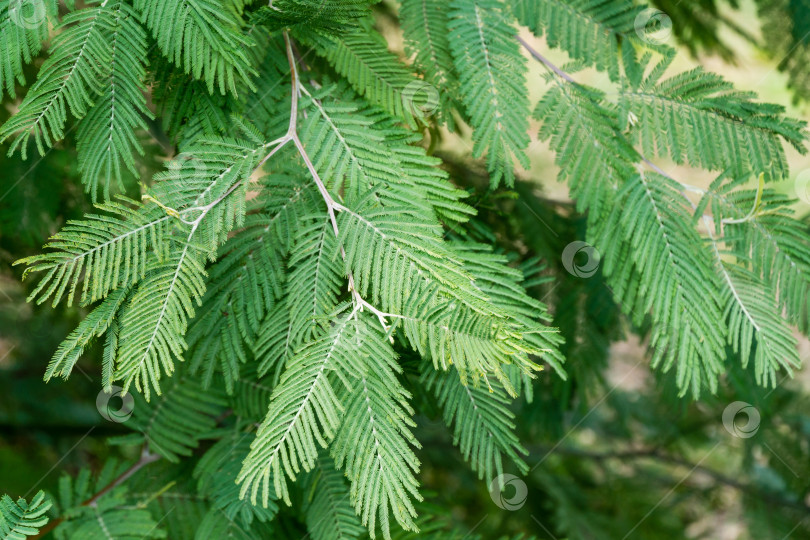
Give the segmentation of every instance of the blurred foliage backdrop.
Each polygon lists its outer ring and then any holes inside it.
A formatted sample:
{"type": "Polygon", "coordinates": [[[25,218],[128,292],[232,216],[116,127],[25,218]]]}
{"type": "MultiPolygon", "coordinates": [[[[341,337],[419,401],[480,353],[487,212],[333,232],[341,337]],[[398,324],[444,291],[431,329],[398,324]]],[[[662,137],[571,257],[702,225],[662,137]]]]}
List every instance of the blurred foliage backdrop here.
{"type": "MultiPolygon", "coordinates": [[[[533,278],[532,294],[553,307],[554,323],[565,334],[568,382],[551,375],[539,378],[532,403],[523,403],[516,412],[519,436],[529,450],[525,502],[516,486],[522,506],[512,511],[496,506],[485,485],[466,466],[436,414],[416,417],[421,432],[424,491],[430,504],[453,509],[446,518],[460,531],[488,537],[525,532],[540,538],[623,538],[690,538],[810,538],[810,399],[806,371],[768,392],[755,387],[752,374],[732,365],[719,393],[696,402],[677,398],[672,379],[652,373],[638,338],[630,334],[600,274],[584,281],[563,270],[559,255],[569,242],[582,237],[583,218],[575,213],[545,145],[535,140],[531,147],[532,167],[523,173],[513,192],[488,193],[484,170],[472,170],[463,162],[450,167],[453,181],[468,190],[490,229],[472,232],[501,245],[533,278]],[[751,438],[734,437],[720,419],[727,405],[735,401],[751,403],[761,415],[757,433],[751,438]]],[[[24,161],[0,147],[0,492],[29,497],[39,489],[54,491],[60,474],[88,467],[97,471],[109,456],[133,458],[107,442],[109,436],[128,433],[124,426],[104,420],[96,409],[101,364],[98,350],[88,350],[69,383],[57,379],[45,385],[41,378],[53,350],[82,316],[78,308],[31,306],[15,260],[35,253],[63,223],[91,209],[80,183],[70,134],[43,158],[24,161]]],[[[687,51],[677,68],[701,64],[767,100],[786,105],[792,115],[809,120],[810,5],[799,0],[769,2],[657,0],[653,3],[672,18],[671,43],[687,51]]],[[[158,123],[143,136],[155,150],[137,163],[143,178],[149,178],[172,153],[158,123]]],[[[389,1],[378,8],[379,25],[388,29],[389,44],[401,48],[401,38],[394,30],[395,4],[389,1]]],[[[444,132],[438,151],[449,163],[470,141],[444,132]]],[[[544,91],[541,66],[533,63],[529,81],[536,96],[544,91]]],[[[710,177],[682,167],[679,174],[695,185],[707,185],[710,177]]],[[[808,158],[792,154],[791,168],[797,176],[810,166],[808,158]]],[[[14,110],[15,101],[8,98],[0,109],[0,123],[14,110]]],[[[580,73],[584,81],[599,87],[598,73],[580,73]]],[[[560,52],[551,58],[560,66],[567,58],[560,52]]],[[[802,359],[806,364],[810,351],[802,340],[802,359]]],[[[25,76],[32,81],[41,57],[25,76]]],[[[792,191],[795,183],[787,181],[781,188],[792,191]]],[[[290,530],[304,530],[291,519],[290,530]]]]}

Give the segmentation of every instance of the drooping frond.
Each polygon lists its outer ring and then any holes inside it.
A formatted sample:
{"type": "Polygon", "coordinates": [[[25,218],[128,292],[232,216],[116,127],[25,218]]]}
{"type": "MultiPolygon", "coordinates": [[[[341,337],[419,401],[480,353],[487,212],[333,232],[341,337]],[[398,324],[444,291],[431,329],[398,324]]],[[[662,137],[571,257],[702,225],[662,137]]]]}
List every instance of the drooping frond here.
{"type": "Polygon", "coordinates": [[[793,199],[766,189],[761,193],[750,190],[736,190],[733,182],[720,185],[716,182],[704,197],[703,205],[709,203],[716,220],[728,219],[733,222],[724,225],[725,234],[736,257],[743,261],[749,261],[758,276],[766,283],[772,284],[780,308],[784,309],[788,322],[799,327],[803,332],[807,331],[810,320],[808,305],[808,293],[810,289],[810,259],[806,247],[810,241],[806,227],[794,217],[793,199]],[[746,217],[751,208],[757,208],[753,215],[746,217]]]}
{"type": "Polygon", "coordinates": [[[425,83],[417,83],[412,86],[414,94],[422,92],[432,101],[424,104],[426,114],[431,114],[438,108],[442,119],[452,128],[454,120],[450,111],[457,105],[459,85],[450,48],[450,41],[447,31],[447,25],[449,21],[449,3],[442,0],[403,0],[400,12],[400,21],[404,32],[406,51],[413,57],[414,67],[425,76],[425,83]]]}
{"type": "Polygon", "coordinates": [[[324,455],[317,459],[314,470],[307,475],[304,492],[311,494],[311,500],[307,500],[306,511],[306,520],[307,530],[314,540],[352,540],[361,537],[365,532],[349,500],[349,490],[342,473],[335,469],[333,462],[328,456],[324,455]]]}
{"type": "Polygon", "coordinates": [[[656,27],[640,26],[651,17],[644,18],[644,12],[651,9],[634,4],[631,0],[508,0],[518,19],[538,36],[544,35],[549,46],[562,49],[578,61],[608,73],[612,81],[618,81],[622,75],[622,62],[627,72],[639,71],[638,50],[651,49],[666,53],[663,47],[657,44],[654,39],[643,39],[648,32],[654,31],[656,27]]]}
{"type": "Polygon", "coordinates": [[[207,450],[195,467],[194,475],[197,480],[198,493],[210,499],[213,511],[230,522],[234,522],[239,529],[250,530],[255,521],[265,522],[273,519],[280,507],[271,499],[267,506],[257,506],[239,497],[239,487],[235,480],[250,449],[250,445],[253,434],[249,432],[233,431],[207,450]]]}
{"type": "Polygon", "coordinates": [[[170,215],[178,218],[177,234],[166,240],[168,253],[163,258],[151,260],[146,269],[145,278],[139,282],[121,317],[120,341],[114,378],[122,380],[126,391],[132,383],[149,399],[151,385],[160,393],[159,381],[162,370],[169,374],[173,371],[173,358],[180,360],[187,346],[184,338],[188,319],[194,316],[193,302],[199,305],[206,289],[204,261],[226,240],[228,231],[243,221],[245,207],[244,194],[248,178],[256,166],[258,153],[263,147],[245,141],[201,141],[190,159],[183,155],[173,162],[179,165],[155,176],[159,181],[151,191],[150,197],[170,215]],[[194,221],[184,221],[184,214],[194,221]],[[234,197],[234,193],[241,193],[243,197],[234,197]]]}
{"type": "Polygon", "coordinates": [[[328,216],[323,213],[301,223],[297,240],[289,259],[290,268],[287,305],[289,320],[289,339],[292,347],[296,348],[302,343],[310,340],[317,335],[320,328],[337,307],[341,293],[345,288],[345,279],[339,257],[338,245],[328,216]]]}
{"type": "Polygon", "coordinates": [[[253,71],[246,49],[252,46],[252,40],[242,31],[240,17],[230,6],[211,0],[135,0],[135,7],[142,13],[144,22],[152,33],[160,49],[175,65],[180,66],[197,79],[204,80],[210,94],[217,88],[222,95],[228,92],[236,94],[238,85],[245,84],[252,89],[250,78],[253,71]]]}
{"type": "Polygon", "coordinates": [[[783,369],[790,375],[800,364],[796,339],[788,325],[779,312],[774,292],[768,284],[764,282],[749,270],[721,259],[722,255],[715,244],[716,264],[723,278],[724,289],[722,293],[729,330],[729,342],[740,356],[743,368],[747,367],[753,350],[754,370],[757,383],[764,386],[776,386],[777,371],[783,369]]]}
{"type": "Polygon", "coordinates": [[[48,38],[48,27],[49,19],[55,19],[57,11],[57,0],[51,0],[29,3],[18,0],[1,0],[0,5],[0,50],[4,52],[0,57],[0,99],[4,92],[12,98],[16,97],[15,84],[25,85],[23,70],[24,65],[30,63],[41,51],[43,42],[48,38]]]}
{"type": "Polygon", "coordinates": [[[337,36],[311,33],[306,34],[304,42],[313,45],[317,54],[327,59],[337,72],[344,76],[355,90],[369,102],[383,108],[390,114],[413,124],[415,119],[423,116],[428,96],[407,91],[408,85],[419,84],[417,80],[406,66],[400,62],[396,55],[388,50],[386,41],[368,23],[351,28],[337,36]]]}
{"type": "Polygon", "coordinates": [[[145,205],[121,198],[119,202],[111,202],[97,207],[108,214],[89,215],[80,221],[70,221],[54,236],[46,247],[55,250],[18,261],[14,264],[26,264],[25,277],[31,272],[46,272],[28,298],[42,304],[53,296],[53,305],[57,304],[66,293],[68,306],[72,303],[77,288],[81,282],[80,305],[86,305],[102,298],[116,287],[131,285],[144,277],[149,253],[165,254],[167,236],[173,219],[154,204],[145,205]]]}
{"type": "Polygon", "coordinates": [[[603,95],[584,86],[573,85],[555,78],[553,86],[546,92],[535,110],[534,117],[542,123],[538,138],[548,141],[555,154],[556,163],[561,167],[560,177],[568,182],[572,194],[576,199],[578,209],[583,212],[588,211],[595,221],[610,210],[611,195],[636,171],[632,165],[641,159],[620,132],[616,114],[604,106],[603,95]]]}
{"type": "Polygon", "coordinates": [[[137,139],[136,130],[146,130],[144,117],[151,118],[151,113],[146,106],[144,81],[145,77],[144,61],[147,51],[146,34],[138,22],[138,16],[128,4],[122,1],[111,1],[108,6],[113,18],[109,31],[109,75],[101,95],[85,118],[78,124],[77,141],[77,152],[85,186],[95,201],[100,183],[104,200],[109,199],[111,183],[123,190],[122,177],[126,168],[132,176],[137,176],[133,153],[143,154],[143,150],[137,139]]]}
{"type": "Polygon", "coordinates": [[[696,397],[705,385],[713,391],[717,384],[717,377],[722,371],[723,347],[726,331],[720,307],[718,278],[711,265],[711,260],[692,222],[692,216],[687,206],[687,200],[673,180],[656,173],[640,172],[625,184],[620,208],[616,208],[610,223],[601,234],[615,234],[615,227],[620,227],[632,247],[631,255],[640,283],[639,297],[643,299],[644,313],[652,310],[653,322],[651,345],[653,349],[653,366],[662,365],[665,371],[676,367],[676,379],[682,394],[690,390],[696,397]]]}
{"type": "Polygon", "coordinates": [[[273,395],[266,418],[259,428],[237,481],[242,484],[240,497],[250,496],[251,502],[266,505],[272,489],[277,497],[290,504],[289,490],[285,476],[293,480],[301,470],[310,471],[318,457],[318,447],[325,447],[338,430],[344,409],[336,392],[335,385],[351,385],[355,375],[363,369],[360,357],[366,342],[359,338],[360,330],[352,312],[344,306],[334,316],[334,324],[319,338],[306,344],[290,360],[273,395]]]}
{"type": "Polygon", "coordinates": [[[394,351],[382,331],[369,328],[375,320],[368,320],[362,332],[364,372],[357,374],[359,379],[343,401],[345,405],[344,419],[331,448],[338,468],[344,468],[351,483],[351,501],[373,539],[378,524],[384,538],[390,539],[390,516],[405,530],[416,530],[416,513],[412,500],[421,500],[416,477],[420,463],[410,446],[421,447],[410,431],[416,425],[411,418],[413,411],[408,402],[410,395],[402,386],[395,375],[402,370],[397,364],[394,351]]]}
{"type": "Polygon", "coordinates": [[[473,128],[473,157],[480,157],[487,152],[487,164],[493,188],[503,181],[508,187],[514,184],[513,158],[525,167],[530,166],[525,151],[529,143],[528,120],[530,113],[526,84],[527,62],[520,52],[515,29],[501,2],[494,0],[453,0],[450,5],[450,44],[461,87],[462,101],[473,128]]]}
{"type": "Polygon", "coordinates": [[[34,495],[29,504],[24,498],[19,498],[16,502],[8,495],[0,496],[0,539],[5,540],[23,540],[30,536],[37,536],[40,528],[48,522],[48,516],[44,514],[49,510],[52,505],[42,490],[34,495]]]}
{"type": "Polygon", "coordinates": [[[29,90],[18,111],[0,129],[0,143],[14,136],[8,153],[20,148],[24,158],[27,153],[27,144],[32,135],[40,155],[64,137],[64,128],[68,110],[75,118],[82,118],[93,104],[97,96],[104,91],[111,59],[108,38],[111,30],[116,24],[115,15],[111,8],[99,6],[84,9],[65,15],[57,30],[59,30],[50,47],[51,55],[41,66],[36,83],[29,90]]]}
{"type": "Polygon", "coordinates": [[[659,82],[660,72],[642,82],[639,88],[626,88],[620,95],[619,109],[622,127],[629,130],[628,137],[631,142],[640,146],[644,155],[668,157],[679,164],[687,164],[713,171],[725,171],[737,178],[764,173],[766,180],[781,180],[787,176],[788,168],[782,141],[789,143],[800,152],[807,152],[803,146],[805,122],[782,117],[784,108],[777,105],[753,102],[754,94],[734,90],[732,85],[717,75],[705,72],[702,68],[698,68],[659,82]]]}
{"type": "Polygon", "coordinates": [[[189,232],[186,238],[172,240],[170,255],[162,261],[154,261],[147,267],[146,276],[137,286],[131,299],[121,312],[119,345],[114,379],[123,381],[125,391],[133,384],[149,400],[152,387],[160,395],[160,382],[162,371],[169,375],[174,371],[174,359],[181,360],[186,346],[184,337],[187,327],[187,319],[194,316],[193,302],[199,302],[205,291],[204,249],[191,243],[195,240],[189,232]]]}
{"type": "Polygon", "coordinates": [[[83,353],[85,348],[94,340],[108,331],[131,289],[127,287],[122,287],[110,293],[99,306],[93,309],[60,345],[49,364],[44,376],[45,382],[57,375],[67,380],[73,368],[83,353]]]}
{"type": "Polygon", "coordinates": [[[521,456],[528,453],[520,443],[514,432],[514,415],[508,408],[510,401],[509,397],[500,385],[493,383],[490,389],[465,385],[451,373],[438,371],[425,362],[422,369],[422,381],[429,390],[433,391],[443,411],[443,417],[446,424],[454,428],[453,438],[465,459],[469,461],[473,470],[477,471],[479,477],[490,483],[494,477],[503,473],[503,459],[508,457],[524,474],[529,468],[521,456]]]}
{"type": "Polygon", "coordinates": [[[336,1],[314,0],[276,0],[269,5],[261,7],[253,13],[252,22],[266,26],[273,31],[287,28],[294,29],[301,28],[309,31],[318,30],[334,33],[340,33],[353,23],[359,19],[368,16],[370,5],[380,0],[344,0],[336,1]]]}

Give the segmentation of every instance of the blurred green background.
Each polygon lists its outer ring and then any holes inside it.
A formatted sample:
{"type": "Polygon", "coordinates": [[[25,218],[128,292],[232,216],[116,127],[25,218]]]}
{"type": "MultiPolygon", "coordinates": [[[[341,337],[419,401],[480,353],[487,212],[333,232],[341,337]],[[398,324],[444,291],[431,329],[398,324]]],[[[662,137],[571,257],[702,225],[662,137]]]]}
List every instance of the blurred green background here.
{"type": "MultiPolygon", "coordinates": [[[[425,497],[461,529],[489,538],[502,533],[530,532],[541,538],[561,538],[559,530],[573,531],[571,538],[622,538],[620,531],[631,531],[627,538],[809,538],[810,530],[810,379],[805,369],[773,391],[756,389],[751,373],[732,366],[719,394],[694,402],[677,399],[670,380],[650,372],[643,342],[628,331],[601,280],[554,282],[540,278],[531,292],[550,304],[556,323],[577,328],[583,341],[567,345],[569,381],[564,383],[550,372],[536,385],[534,401],[516,408],[519,435],[530,452],[525,501],[514,512],[500,508],[453,447],[451,437],[429,403],[418,406],[428,412],[417,418],[425,497]],[[733,437],[720,420],[726,405],[737,400],[753,404],[762,417],[757,435],[749,439],[733,437]],[[582,297],[581,305],[562,310],[566,297],[582,297]]],[[[100,354],[97,348],[88,350],[69,381],[41,382],[51,354],[84,314],[84,309],[27,305],[27,288],[14,261],[35,253],[62,224],[92,209],[79,183],[74,142],[70,135],[44,158],[6,157],[6,147],[0,147],[0,493],[29,497],[39,489],[54,490],[59,476],[86,466],[97,471],[108,456],[128,456],[126,448],[108,445],[108,436],[128,433],[125,425],[104,421],[94,404],[100,388],[100,354]]],[[[537,125],[532,125],[531,164],[513,193],[486,194],[478,171],[456,163],[470,149],[466,136],[444,133],[438,152],[447,159],[455,182],[474,191],[473,199],[504,249],[524,252],[520,261],[531,271],[559,267],[559,260],[546,260],[544,266],[526,254],[560,253],[559,246],[581,237],[582,219],[572,211],[566,185],[556,182],[557,170],[547,146],[536,139],[537,125]]],[[[684,71],[699,64],[732,80],[739,89],[757,92],[762,99],[784,105],[791,115],[810,120],[810,106],[788,88],[788,75],[776,68],[781,56],[768,46],[753,1],[718,4],[714,30],[678,35],[709,2],[659,2],[659,7],[672,15],[675,33],[667,42],[683,49],[672,70],[684,71]]],[[[165,157],[157,142],[165,139],[155,124],[147,135],[157,151],[139,164],[142,179],[151,177],[165,157]]],[[[713,176],[688,168],[659,163],[663,169],[689,184],[706,186],[713,176]]],[[[787,149],[794,176],[777,187],[787,193],[795,192],[796,177],[810,168],[810,158],[787,149]]],[[[532,61],[529,76],[532,101],[544,93],[543,67],[532,61]]],[[[576,74],[578,80],[610,91],[605,75],[587,70],[576,74]]],[[[401,49],[401,37],[382,16],[392,48],[401,49]]],[[[810,361],[810,342],[800,337],[801,359],[810,361]]],[[[1,122],[14,110],[14,101],[7,99],[0,111],[1,122]]],[[[568,61],[563,53],[548,51],[549,58],[559,66],[568,61]]],[[[546,52],[545,44],[524,31],[522,36],[546,52]]],[[[28,80],[35,80],[36,63],[25,73],[28,80]]],[[[810,209],[804,201],[796,208],[805,215],[810,209]]]]}

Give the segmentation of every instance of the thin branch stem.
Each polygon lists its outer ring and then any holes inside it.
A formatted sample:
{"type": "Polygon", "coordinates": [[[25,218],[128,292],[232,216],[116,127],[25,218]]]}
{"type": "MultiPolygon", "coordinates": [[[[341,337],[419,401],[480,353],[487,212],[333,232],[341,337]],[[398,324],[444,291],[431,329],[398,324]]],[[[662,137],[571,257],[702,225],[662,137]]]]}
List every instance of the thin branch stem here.
{"type": "Polygon", "coordinates": [[[572,84],[578,84],[572,77],[556,66],[532,47],[523,39],[519,36],[515,37],[527,51],[536,59],[557,75],[572,84]]]}
{"type": "MultiPolygon", "coordinates": [[[[336,213],[349,210],[348,208],[335,201],[329,192],[314,165],[297,133],[297,119],[299,98],[302,93],[312,99],[311,94],[301,85],[297,64],[291,40],[285,30],[284,38],[292,82],[291,114],[287,136],[292,140],[308,169],[326,205],[330,221],[336,238],[340,236],[336,213]]],[[[354,303],[353,313],[367,309],[377,317],[385,333],[389,334],[391,328],[386,321],[386,318],[393,318],[397,316],[379,310],[363,298],[357,290],[353,275],[350,271],[348,276],[348,287],[354,303]]],[[[341,256],[346,262],[346,253],[344,248],[341,244],[340,249],[341,256]]],[[[393,337],[389,335],[389,341],[393,342],[393,337]]]]}
{"type": "Polygon", "coordinates": [[[160,459],[160,455],[150,453],[146,444],[142,450],[140,459],[99,492],[82,504],[89,506],[95,506],[100,498],[120,485],[128,479],[143,467],[160,459]]]}

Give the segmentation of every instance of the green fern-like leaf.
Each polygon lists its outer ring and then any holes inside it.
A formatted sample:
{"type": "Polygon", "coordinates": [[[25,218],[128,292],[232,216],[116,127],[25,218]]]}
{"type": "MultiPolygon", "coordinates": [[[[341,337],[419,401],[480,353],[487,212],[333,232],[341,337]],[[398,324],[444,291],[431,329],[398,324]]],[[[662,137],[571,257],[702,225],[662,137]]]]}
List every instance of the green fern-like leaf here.
{"type": "Polygon", "coordinates": [[[607,72],[613,81],[618,81],[622,75],[622,67],[631,73],[640,71],[638,50],[650,49],[666,53],[666,48],[649,39],[645,39],[645,33],[651,30],[638,24],[643,20],[639,18],[647,8],[636,5],[630,0],[509,0],[518,19],[539,36],[544,35],[550,47],[563,49],[572,57],[585,64],[607,72]]]}
{"type": "Polygon", "coordinates": [[[529,141],[528,128],[529,106],[526,87],[527,60],[521,55],[516,39],[517,33],[502,3],[495,0],[452,0],[449,27],[451,49],[462,89],[462,100],[473,128],[473,155],[478,158],[486,152],[492,187],[497,187],[502,181],[509,186],[514,184],[513,158],[524,167],[530,166],[525,151],[529,141]]]}
{"type": "Polygon", "coordinates": [[[274,31],[286,28],[327,31],[331,33],[341,33],[351,24],[369,14],[369,6],[380,0],[343,0],[336,2],[332,2],[321,0],[276,0],[269,5],[261,7],[253,13],[252,22],[265,26],[274,31]]]}
{"type": "MultiPolygon", "coordinates": [[[[630,256],[637,269],[640,282],[639,294],[645,311],[652,310],[654,324],[651,344],[654,349],[653,365],[661,364],[665,371],[675,366],[678,385],[683,394],[689,389],[696,397],[704,386],[715,389],[718,375],[722,372],[723,345],[726,333],[720,308],[719,288],[716,274],[711,267],[711,261],[692,222],[692,217],[679,186],[670,179],[655,173],[640,173],[625,184],[622,208],[614,211],[616,218],[610,223],[624,230],[631,247],[630,256]]],[[[603,234],[612,234],[610,225],[603,234]]]]}
{"type": "Polygon", "coordinates": [[[749,190],[738,190],[735,182],[723,183],[721,178],[706,194],[700,208],[709,204],[717,222],[727,219],[733,221],[723,226],[733,254],[741,261],[750,261],[755,272],[766,284],[770,284],[776,294],[779,308],[784,310],[788,322],[806,332],[810,321],[807,301],[810,288],[810,262],[805,247],[808,241],[808,233],[805,226],[794,218],[795,211],[792,207],[793,199],[766,189],[760,193],[749,190]],[[752,215],[748,215],[752,208],[756,208],[752,215]]]}
{"type": "Polygon", "coordinates": [[[804,122],[783,118],[781,106],[753,102],[751,94],[733,90],[732,85],[718,76],[697,68],[659,82],[660,72],[646,79],[638,89],[628,89],[620,95],[620,108],[623,127],[630,129],[629,137],[632,142],[639,145],[645,155],[669,157],[678,164],[688,164],[714,171],[728,171],[734,178],[764,173],[766,180],[780,180],[787,176],[788,167],[782,143],[782,139],[804,154],[804,122]]]}
{"type": "Polygon", "coordinates": [[[23,540],[30,536],[36,536],[40,528],[48,522],[48,518],[45,514],[52,505],[43,492],[39,491],[29,502],[21,498],[15,502],[9,495],[0,496],[0,537],[4,540],[23,540]]]}
{"type": "Polygon", "coordinates": [[[139,394],[133,394],[132,416],[126,421],[126,427],[140,433],[151,451],[172,462],[178,462],[182,456],[189,456],[203,438],[210,434],[216,426],[216,417],[222,413],[226,404],[223,393],[217,389],[204,387],[199,379],[186,373],[178,373],[170,382],[164,393],[157,398],[148,402],[139,394]]]}
{"type": "MultiPolygon", "coordinates": [[[[754,369],[758,385],[776,386],[776,370],[783,369],[789,374],[800,365],[796,339],[777,309],[774,292],[750,271],[722,260],[718,260],[725,287],[723,295],[730,334],[729,339],[735,351],[740,354],[743,368],[747,366],[753,349],[754,369]]],[[[719,251],[715,245],[716,253],[719,257],[719,251]]]]}
{"type": "Polygon", "coordinates": [[[314,469],[307,477],[305,492],[311,494],[311,499],[306,506],[307,530],[314,540],[345,540],[356,539],[366,533],[349,501],[349,490],[342,473],[335,468],[331,459],[326,456],[321,456],[317,461],[314,469]]]}
{"type": "Polygon", "coordinates": [[[512,462],[524,473],[528,471],[528,467],[521,456],[528,453],[521,445],[514,431],[514,415],[508,408],[510,401],[504,389],[496,384],[492,385],[491,390],[464,385],[450,373],[446,373],[435,370],[428,364],[423,366],[422,380],[428,390],[432,390],[444,412],[444,421],[449,426],[454,426],[454,444],[458,445],[465,459],[469,461],[472,468],[488,483],[496,476],[503,473],[503,458],[507,458],[512,462]]]}
{"type": "Polygon", "coordinates": [[[135,7],[142,13],[145,24],[149,28],[161,50],[176,65],[181,67],[197,79],[204,80],[210,94],[217,88],[222,95],[228,92],[237,94],[237,85],[244,84],[252,88],[249,78],[253,72],[246,49],[252,45],[251,39],[242,32],[240,18],[229,6],[210,0],[136,0],[135,7]]]}
{"type": "Polygon", "coordinates": [[[328,216],[324,213],[301,223],[298,238],[290,257],[289,291],[295,291],[295,295],[287,300],[289,312],[290,337],[292,348],[317,336],[320,327],[336,309],[345,282],[342,266],[339,261],[338,245],[328,216]]]}
{"type": "Polygon", "coordinates": [[[115,27],[115,16],[112,9],[100,6],[83,9],[65,16],[58,28],[59,32],[50,47],[51,55],[41,67],[36,83],[30,88],[17,113],[0,128],[0,143],[13,137],[8,153],[20,148],[24,158],[27,152],[27,144],[32,136],[41,155],[63,137],[68,110],[77,118],[82,118],[104,90],[111,59],[108,43],[110,29],[115,27]]]}
{"type": "Polygon", "coordinates": [[[244,497],[248,495],[254,504],[259,501],[266,506],[272,489],[277,497],[290,504],[289,490],[284,476],[294,479],[301,470],[310,471],[318,457],[318,447],[325,447],[334,436],[339,426],[344,409],[334,387],[339,384],[351,386],[356,373],[363,370],[358,347],[365,347],[363,340],[358,338],[360,331],[353,313],[344,306],[334,316],[334,324],[320,337],[301,348],[289,362],[273,395],[266,418],[258,430],[237,481],[242,484],[240,495],[244,497]]]}
{"type": "MultiPolygon", "coordinates": [[[[47,368],[44,378],[47,381],[57,375],[67,380],[73,368],[83,353],[85,348],[94,340],[101,336],[113,326],[118,312],[131,290],[129,287],[122,287],[110,293],[104,301],[85,317],[79,325],[59,346],[47,368]]],[[[109,384],[110,380],[104,380],[105,387],[109,384]]]]}
{"type": "Polygon", "coordinates": [[[110,62],[109,76],[101,95],[85,118],[79,123],[77,135],[77,149],[84,182],[93,199],[97,198],[98,185],[101,184],[104,199],[109,199],[111,183],[124,190],[122,179],[124,167],[132,175],[137,176],[133,153],[144,154],[137,139],[136,130],[146,130],[145,119],[152,116],[146,105],[144,81],[145,73],[143,62],[147,52],[146,34],[138,22],[138,16],[127,3],[120,1],[107,4],[112,14],[111,26],[109,30],[110,62]]]}
{"type": "Polygon", "coordinates": [[[384,538],[390,538],[390,514],[405,530],[416,530],[416,513],[412,500],[421,500],[416,477],[420,463],[410,447],[420,447],[410,430],[416,425],[411,419],[413,411],[408,402],[410,396],[397,379],[396,374],[400,371],[392,348],[380,330],[370,330],[370,320],[362,330],[364,371],[358,375],[359,380],[344,399],[345,407],[344,419],[331,449],[338,468],[344,468],[351,483],[351,498],[357,512],[374,539],[376,525],[380,526],[384,538]]]}
{"type": "Polygon", "coordinates": [[[358,93],[371,103],[380,106],[392,115],[403,119],[410,124],[414,124],[414,117],[418,118],[422,116],[427,96],[405,91],[410,86],[418,81],[397,56],[388,50],[385,40],[367,23],[349,29],[337,36],[321,34],[306,33],[304,41],[312,44],[317,54],[327,59],[337,72],[344,76],[358,93]]]}
{"type": "Polygon", "coordinates": [[[3,0],[0,4],[0,48],[3,52],[0,62],[0,99],[4,92],[12,98],[16,97],[15,84],[25,85],[23,70],[24,65],[30,63],[41,51],[43,42],[48,38],[48,27],[49,19],[55,19],[57,11],[57,2],[53,0],[45,0],[35,3],[22,2],[18,0],[3,0]]]}

